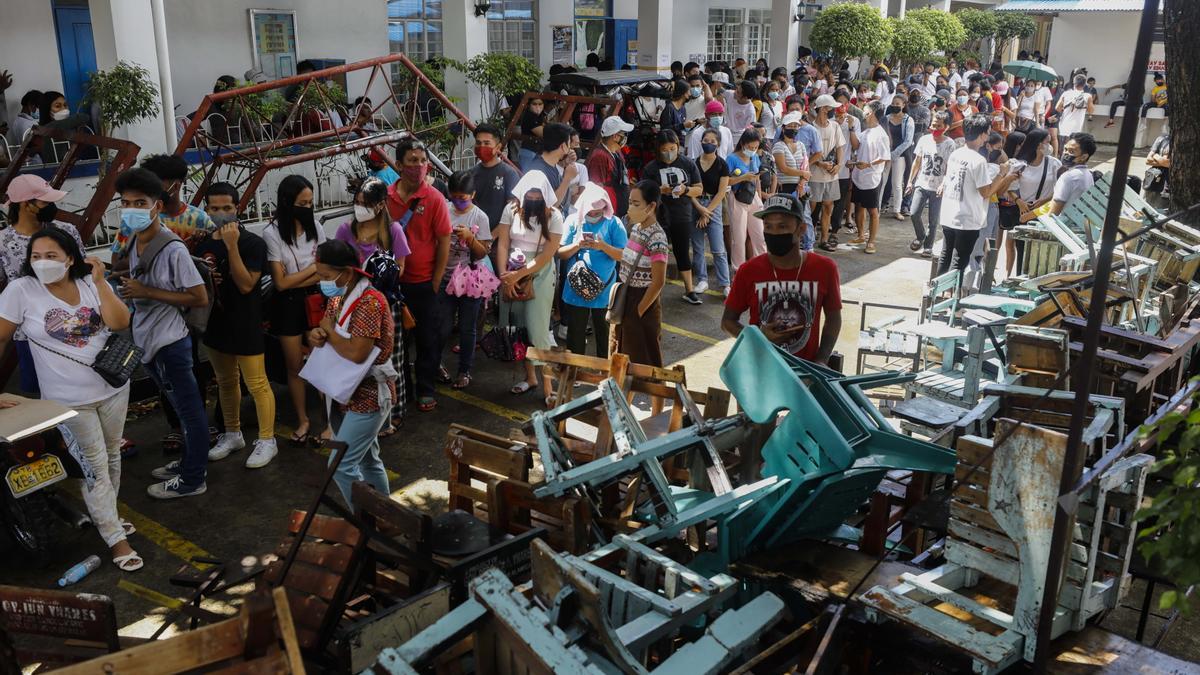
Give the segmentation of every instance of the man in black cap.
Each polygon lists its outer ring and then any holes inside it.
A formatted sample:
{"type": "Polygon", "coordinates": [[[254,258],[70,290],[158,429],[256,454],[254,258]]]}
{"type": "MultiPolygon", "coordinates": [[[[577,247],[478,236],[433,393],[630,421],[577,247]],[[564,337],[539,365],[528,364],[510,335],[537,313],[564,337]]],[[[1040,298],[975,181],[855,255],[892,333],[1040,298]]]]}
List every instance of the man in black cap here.
{"type": "Polygon", "coordinates": [[[764,236],[767,252],[744,263],[737,271],[722,315],[722,328],[731,335],[738,336],[744,328],[740,318],[746,311],[750,312],[749,324],[759,327],[771,342],[799,357],[822,364],[826,364],[834,349],[841,326],[841,303],[839,274],[835,262],[830,258],[798,247],[806,228],[802,202],[793,194],[775,194],[765,200],[764,209],[753,215],[763,220],[764,236]]]}

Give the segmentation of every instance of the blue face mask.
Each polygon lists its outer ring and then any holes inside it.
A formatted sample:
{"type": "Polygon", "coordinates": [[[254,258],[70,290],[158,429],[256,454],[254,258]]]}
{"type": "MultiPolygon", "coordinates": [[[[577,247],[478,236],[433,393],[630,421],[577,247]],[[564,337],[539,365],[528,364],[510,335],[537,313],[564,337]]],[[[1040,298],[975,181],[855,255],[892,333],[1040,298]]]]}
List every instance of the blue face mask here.
{"type": "Polygon", "coordinates": [[[781,92],[777,91],[769,91],[769,97],[773,100],[779,100],[782,96],[781,92]]]}
{"type": "Polygon", "coordinates": [[[723,116],[714,116],[709,118],[709,126],[714,129],[718,128],[722,125],[723,121],[723,116]]]}
{"type": "Polygon", "coordinates": [[[327,297],[338,297],[344,295],[346,292],[346,288],[337,285],[336,279],[334,280],[319,280],[319,287],[322,293],[327,297]]]}
{"type": "Polygon", "coordinates": [[[603,214],[594,215],[584,215],[584,221],[590,224],[595,224],[600,222],[603,218],[603,214]]]}
{"type": "Polygon", "coordinates": [[[699,87],[692,87],[690,90],[691,98],[699,98],[702,94],[702,89],[699,87]]]}
{"type": "Polygon", "coordinates": [[[128,234],[135,234],[145,230],[150,226],[153,221],[151,215],[151,209],[129,208],[123,208],[121,211],[121,229],[128,234]]]}

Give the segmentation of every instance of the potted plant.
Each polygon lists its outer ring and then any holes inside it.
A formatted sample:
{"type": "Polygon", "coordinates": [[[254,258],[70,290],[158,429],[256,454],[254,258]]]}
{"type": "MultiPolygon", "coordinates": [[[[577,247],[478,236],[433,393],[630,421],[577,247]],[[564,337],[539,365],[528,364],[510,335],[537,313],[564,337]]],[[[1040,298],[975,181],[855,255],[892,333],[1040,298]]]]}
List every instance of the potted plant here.
{"type": "MultiPolygon", "coordinates": [[[[111,69],[93,72],[87,83],[84,103],[88,105],[95,104],[98,110],[101,136],[111,136],[114,130],[145,120],[152,119],[159,113],[161,106],[158,88],[145,68],[137,64],[119,60],[111,69]]],[[[100,149],[100,176],[106,174],[109,164],[108,150],[100,149]]]]}

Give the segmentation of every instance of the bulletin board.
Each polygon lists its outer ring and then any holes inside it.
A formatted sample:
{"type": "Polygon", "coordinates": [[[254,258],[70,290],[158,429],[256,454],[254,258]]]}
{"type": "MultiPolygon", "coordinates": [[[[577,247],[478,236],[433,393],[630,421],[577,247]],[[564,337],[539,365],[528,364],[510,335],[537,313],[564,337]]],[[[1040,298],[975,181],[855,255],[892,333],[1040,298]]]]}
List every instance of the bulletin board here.
{"type": "Polygon", "coordinates": [[[295,12],[286,10],[258,9],[250,9],[249,12],[254,69],[261,70],[270,80],[295,75],[298,58],[298,36],[295,12]]]}

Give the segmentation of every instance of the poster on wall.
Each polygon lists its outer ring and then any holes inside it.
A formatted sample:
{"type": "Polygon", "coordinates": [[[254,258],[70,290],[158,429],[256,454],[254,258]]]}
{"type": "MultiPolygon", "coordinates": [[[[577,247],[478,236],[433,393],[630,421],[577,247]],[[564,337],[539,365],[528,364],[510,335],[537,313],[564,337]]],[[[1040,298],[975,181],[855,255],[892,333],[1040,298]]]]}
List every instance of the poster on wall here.
{"type": "Polygon", "coordinates": [[[573,26],[569,25],[551,25],[552,45],[552,63],[564,65],[573,65],[573,26]]]}
{"type": "Polygon", "coordinates": [[[297,74],[295,70],[298,59],[298,38],[295,12],[286,10],[249,9],[254,68],[261,71],[270,79],[276,79],[297,74]]]}
{"type": "Polygon", "coordinates": [[[575,0],[575,17],[603,17],[607,16],[607,0],[575,0]]]}

